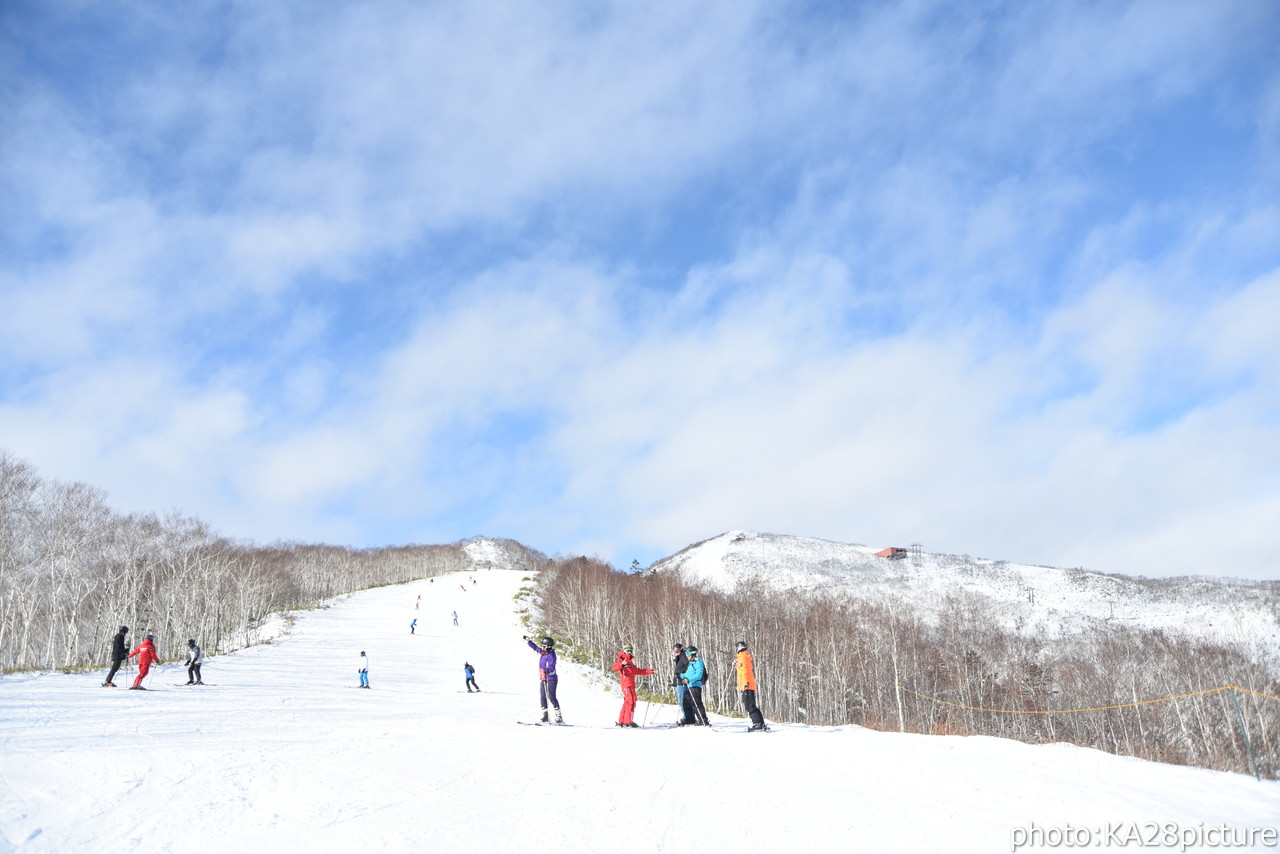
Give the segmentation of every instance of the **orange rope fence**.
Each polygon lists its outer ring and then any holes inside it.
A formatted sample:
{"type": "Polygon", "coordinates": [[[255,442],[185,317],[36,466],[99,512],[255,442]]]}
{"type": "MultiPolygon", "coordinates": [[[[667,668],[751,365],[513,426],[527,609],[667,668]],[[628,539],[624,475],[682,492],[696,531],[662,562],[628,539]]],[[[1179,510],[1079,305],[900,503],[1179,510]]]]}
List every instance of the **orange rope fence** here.
{"type": "Polygon", "coordinates": [[[936,703],[969,710],[1003,714],[1045,715],[1090,712],[1134,707],[1199,696],[1230,690],[1236,690],[1279,702],[1279,697],[1235,685],[1228,685],[1200,691],[1160,698],[1098,707],[1050,710],[1032,710],[998,709],[965,705],[933,697],[917,692],[896,682],[896,687],[911,694],[936,703]]]}

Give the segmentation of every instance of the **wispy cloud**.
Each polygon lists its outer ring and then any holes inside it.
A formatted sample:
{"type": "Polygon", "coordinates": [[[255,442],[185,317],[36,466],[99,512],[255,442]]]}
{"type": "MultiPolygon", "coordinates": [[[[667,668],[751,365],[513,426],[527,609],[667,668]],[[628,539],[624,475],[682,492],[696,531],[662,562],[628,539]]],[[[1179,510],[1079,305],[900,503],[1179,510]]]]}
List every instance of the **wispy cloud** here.
{"type": "Polygon", "coordinates": [[[547,549],[651,559],[728,528],[751,528],[1152,574],[1202,571],[1274,577],[1280,542],[1265,523],[1280,502],[1275,321],[1280,314],[1280,209],[1275,205],[1280,18],[1270,2],[989,5],[884,2],[839,10],[748,3],[430,7],[392,4],[189,4],[180,15],[139,5],[128,15],[14,2],[0,16],[4,78],[0,234],[0,446],[32,459],[49,475],[101,484],[127,509],[183,508],[235,535],[383,543],[497,533],[547,549]]]}

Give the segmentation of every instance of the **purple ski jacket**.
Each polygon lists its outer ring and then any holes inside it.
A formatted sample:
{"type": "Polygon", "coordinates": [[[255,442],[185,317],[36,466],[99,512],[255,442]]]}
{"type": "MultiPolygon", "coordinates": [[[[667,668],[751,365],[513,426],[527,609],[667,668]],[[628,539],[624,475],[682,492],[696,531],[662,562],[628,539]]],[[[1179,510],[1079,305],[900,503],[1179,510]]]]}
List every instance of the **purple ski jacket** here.
{"type": "Polygon", "coordinates": [[[544,649],[536,644],[531,640],[527,641],[530,648],[541,655],[539,664],[540,670],[540,678],[542,681],[555,680],[559,681],[556,672],[556,654],[554,649],[544,649]]]}

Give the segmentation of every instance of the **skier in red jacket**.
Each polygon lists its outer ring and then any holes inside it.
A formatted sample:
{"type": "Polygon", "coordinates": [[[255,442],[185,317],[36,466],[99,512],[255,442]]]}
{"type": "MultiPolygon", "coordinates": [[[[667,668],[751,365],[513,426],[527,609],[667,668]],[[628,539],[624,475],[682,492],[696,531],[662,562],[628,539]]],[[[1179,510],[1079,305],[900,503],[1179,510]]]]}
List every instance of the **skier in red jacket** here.
{"type": "Polygon", "coordinates": [[[144,679],[148,674],[152,663],[160,664],[160,659],[156,653],[153,634],[148,633],[143,641],[128,657],[138,656],[138,673],[130,690],[136,689],[145,690],[141,684],[144,679]]]}
{"type": "Polygon", "coordinates": [[[623,695],[623,703],[619,718],[616,725],[622,727],[639,727],[634,723],[633,716],[637,701],[637,693],[635,685],[635,677],[641,675],[648,675],[653,673],[653,669],[640,669],[634,663],[632,653],[634,647],[630,644],[626,644],[617,656],[612,669],[620,673],[620,684],[623,695]]]}

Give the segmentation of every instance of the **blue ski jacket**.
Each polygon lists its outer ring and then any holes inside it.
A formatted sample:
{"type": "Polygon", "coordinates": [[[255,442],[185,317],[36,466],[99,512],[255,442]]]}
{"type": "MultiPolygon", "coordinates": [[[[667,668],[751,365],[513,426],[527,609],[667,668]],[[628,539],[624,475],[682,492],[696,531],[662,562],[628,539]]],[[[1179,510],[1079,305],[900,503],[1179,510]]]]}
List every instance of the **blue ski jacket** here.
{"type": "Polygon", "coordinates": [[[702,687],[706,674],[706,670],[705,663],[699,658],[690,660],[687,668],[682,677],[687,679],[690,687],[702,687]]]}

